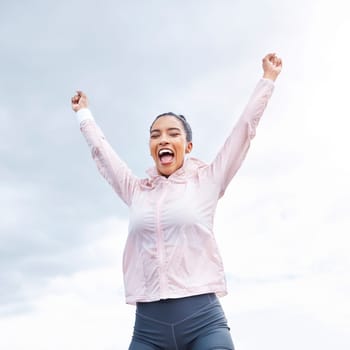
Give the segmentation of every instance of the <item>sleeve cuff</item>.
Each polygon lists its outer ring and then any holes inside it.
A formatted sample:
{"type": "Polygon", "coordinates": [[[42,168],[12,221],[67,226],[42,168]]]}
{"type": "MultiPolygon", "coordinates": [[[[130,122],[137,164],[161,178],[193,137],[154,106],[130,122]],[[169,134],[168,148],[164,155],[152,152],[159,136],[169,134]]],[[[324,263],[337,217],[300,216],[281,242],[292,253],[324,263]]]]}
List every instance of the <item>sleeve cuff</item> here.
{"type": "Polygon", "coordinates": [[[86,120],[94,120],[94,118],[91,112],[88,108],[81,108],[80,110],[76,112],[77,122],[78,120],[79,126],[80,124],[80,123],[86,120]]]}
{"type": "Polygon", "coordinates": [[[274,86],[275,85],[275,81],[274,81],[271,79],[262,77],[261,80],[264,81],[265,81],[273,85],[274,86]]]}

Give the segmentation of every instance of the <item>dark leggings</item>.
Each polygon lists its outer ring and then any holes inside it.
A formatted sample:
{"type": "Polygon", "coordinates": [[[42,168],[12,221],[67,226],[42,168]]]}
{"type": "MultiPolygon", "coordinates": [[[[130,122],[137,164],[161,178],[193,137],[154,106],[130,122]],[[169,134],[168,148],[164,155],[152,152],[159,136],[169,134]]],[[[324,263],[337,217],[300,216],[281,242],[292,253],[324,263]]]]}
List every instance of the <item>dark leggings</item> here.
{"type": "Polygon", "coordinates": [[[225,316],[220,303],[214,293],[200,295],[183,298],[162,300],[156,302],[142,303],[137,303],[136,316],[133,337],[130,345],[129,350],[234,350],[234,348],[225,316]]]}

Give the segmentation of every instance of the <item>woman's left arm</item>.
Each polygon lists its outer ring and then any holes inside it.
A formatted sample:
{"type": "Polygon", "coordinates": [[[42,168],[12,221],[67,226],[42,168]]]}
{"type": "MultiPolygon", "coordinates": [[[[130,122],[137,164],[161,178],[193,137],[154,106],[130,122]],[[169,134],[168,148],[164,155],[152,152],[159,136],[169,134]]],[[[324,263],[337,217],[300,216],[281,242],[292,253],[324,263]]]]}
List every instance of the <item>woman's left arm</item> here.
{"type": "Polygon", "coordinates": [[[274,82],[281,71],[282,65],[282,60],[273,53],[264,56],[262,65],[264,72],[263,77],[258,83],[244,111],[221,149],[208,169],[211,175],[220,186],[220,197],[222,196],[229,183],[241,165],[245,157],[250,146],[250,142],[254,137],[256,133],[256,128],[270,98],[274,89],[274,82]]]}

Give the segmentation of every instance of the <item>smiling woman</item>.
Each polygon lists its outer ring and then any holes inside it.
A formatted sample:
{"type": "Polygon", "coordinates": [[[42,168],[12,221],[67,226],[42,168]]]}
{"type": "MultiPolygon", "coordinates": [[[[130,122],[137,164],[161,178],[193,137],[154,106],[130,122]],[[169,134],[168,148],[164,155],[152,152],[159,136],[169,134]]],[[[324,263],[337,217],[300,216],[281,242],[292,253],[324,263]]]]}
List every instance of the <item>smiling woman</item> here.
{"type": "Polygon", "coordinates": [[[191,152],[192,148],[192,142],[190,134],[186,132],[185,125],[188,124],[187,129],[191,130],[188,123],[185,124],[185,118],[182,119],[173,113],[167,113],[157,117],[152,124],[150,131],[150,151],[152,158],[153,158],[159,174],[168,177],[183,165],[186,154],[191,152]]]}
{"type": "Polygon", "coordinates": [[[136,317],[133,337],[129,350],[175,349],[188,350],[234,349],[225,315],[218,298],[227,294],[225,274],[222,261],[213,233],[213,220],[218,200],[241,165],[250,146],[251,139],[255,136],[256,128],[274,88],[274,82],[281,70],[282,60],[272,53],[265,56],[263,60],[264,76],[259,81],[245,110],[212,163],[206,164],[195,158],[186,158],[193,148],[191,128],[184,117],[170,112],[158,116],[151,125],[149,147],[155,166],[148,171],[149,177],[145,179],[137,178],[111,147],[96,123],[89,109],[86,95],[80,91],[72,98],[72,109],[76,111],[81,130],[91,149],[92,155],[100,172],[130,209],[129,231],[124,251],[123,267],[126,303],[136,305],[136,317]]]}

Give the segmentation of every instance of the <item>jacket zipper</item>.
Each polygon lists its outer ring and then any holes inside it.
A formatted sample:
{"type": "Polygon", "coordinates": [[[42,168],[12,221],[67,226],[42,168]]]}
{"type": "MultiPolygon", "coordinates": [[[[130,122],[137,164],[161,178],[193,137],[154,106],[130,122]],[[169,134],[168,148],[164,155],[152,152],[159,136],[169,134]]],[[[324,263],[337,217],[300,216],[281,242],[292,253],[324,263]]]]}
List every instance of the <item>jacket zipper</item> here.
{"type": "Polygon", "coordinates": [[[159,274],[160,292],[159,290],[160,295],[160,299],[166,298],[166,291],[167,287],[166,276],[166,265],[164,253],[164,235],[161,224],[161,220],[160,213],[162,204],[167,193],[167,183],[166,186],[157,204],[156,218],[157,224],[157,247],[159,263],[159,274]]]}

